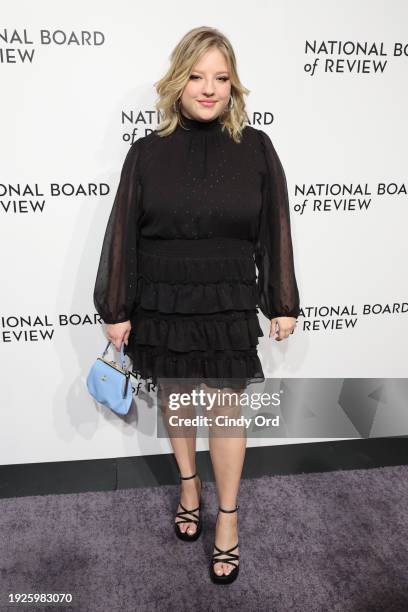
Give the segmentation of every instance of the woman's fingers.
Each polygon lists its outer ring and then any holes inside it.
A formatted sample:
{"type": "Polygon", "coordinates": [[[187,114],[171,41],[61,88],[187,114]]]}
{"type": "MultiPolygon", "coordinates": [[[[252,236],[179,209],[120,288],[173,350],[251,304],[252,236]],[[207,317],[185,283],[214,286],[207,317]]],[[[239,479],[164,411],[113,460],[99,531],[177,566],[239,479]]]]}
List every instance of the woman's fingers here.
{"type": "Polygon", "coordinates": [[[127,342],[131,329],[131,325],[130,321],[127,321],[116,324],[109,324],[107,327],[107,337],[112,343],[116,351],[119,352],[123,343],[127,344],[127,342]]]}
{"type": "Polygon", "coordinates": [[[289,335],[293,334],[295,327],[292,325],[285,325],[284,321],[277,322],[272,320],[269,337],[275,338],[276,341],[281,341],[289,337],[289,335]],[[275,328],[276,332],[273,332],[275,328]]]}
{"type": "Polygon", "coordinates": [[[122,336],[110,336],[109,338],[112,343],[113,344],[116,351],[119,352],[123,341],[122,338],[122,336]]]}
{"type": "Polygon", "coordinates": [[[282,340],[288,338],[291,332],[290,333],[290,328],[289,330],[283,329],[284,330],[280,330],[279,335],[279,339],[282,340]]]}
{"type": "Polygon", "coordinates": [[[271,324],[270,328],[269,337],[276,337],[277,333],[278,333],[278,329],[275,321],[272,321],[271,324]]]}

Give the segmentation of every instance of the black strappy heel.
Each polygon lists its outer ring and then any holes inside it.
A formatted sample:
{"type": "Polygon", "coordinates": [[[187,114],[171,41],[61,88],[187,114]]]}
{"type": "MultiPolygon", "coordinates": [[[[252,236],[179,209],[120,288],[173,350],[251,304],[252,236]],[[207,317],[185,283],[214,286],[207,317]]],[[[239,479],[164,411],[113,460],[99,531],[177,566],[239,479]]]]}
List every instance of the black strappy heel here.
{"type": "MultiPolygon", "coordinates": [[[[219,584],[228,584],[232,582],[237,578],[239,571],[239,564],[234,562],[239,560],[239,555],[235,554],[232,554],[232,551],[237,548],[239,543],[237,542],[235,546],[227,550],[222,550],[214,544],[214,548],[219,552],[213,553],[210,565],[210,577],[213,582],[219,584]],[[234,569],[228,574],[217,575],[214,570],[214,565],[219,562],[228,563],[234,566],[234,569]],[[220,555],[229,555],[225,558],[216,558],[220,555]]],[[[238,504],[234,510],[226,510],[220,507],[219,506],[219,511],[229,513],[236,512],[239,507],[238,504]]]]}
{"type": "MultiPolygon", "coordinates": [[[[178,538],[184,541],[193,541],[197,540],[201,533],[202,529],[202,524],[201,511],[198,517],[195,513],[201,510],[202,505],[201,500],[202,482],[200,477],[198,476],[200,483],[200,502],[198,507],[192,510],[188,510],[182,505],[180,500],[179,504],[184,510],[176,513],[176,517],[180,517],[184,520],[179,520],[176,522],[174,522],[175,527],[175,531],[178,538]],[[187,533],[187,531],[183,533],[177,526],[182,523],[194,523],[197,525],[195,533],[191,535],[187,533]],[[189,518],[185,515],[190,515],[194,518],[189,518]]],[[[191,476],[185,477],[180,476],[181,480],[191,479],[197,476],[197,472],[191,476]]]]}

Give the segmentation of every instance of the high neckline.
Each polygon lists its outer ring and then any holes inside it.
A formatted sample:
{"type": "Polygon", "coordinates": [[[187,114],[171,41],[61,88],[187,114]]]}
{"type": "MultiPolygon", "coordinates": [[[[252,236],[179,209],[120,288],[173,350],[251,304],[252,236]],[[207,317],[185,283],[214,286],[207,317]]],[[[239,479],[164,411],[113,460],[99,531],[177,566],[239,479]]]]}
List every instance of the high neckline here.
{"type": "Polygon", "coordinates": [[[180,109],[181,120],[183,125],[179,123],[179,127],[186,132],[202,132],[200,133],[214,132],[220,129],[222,123],[219,121],[219,117],[209,121],[203,121],[186,117],[180,109]]]}

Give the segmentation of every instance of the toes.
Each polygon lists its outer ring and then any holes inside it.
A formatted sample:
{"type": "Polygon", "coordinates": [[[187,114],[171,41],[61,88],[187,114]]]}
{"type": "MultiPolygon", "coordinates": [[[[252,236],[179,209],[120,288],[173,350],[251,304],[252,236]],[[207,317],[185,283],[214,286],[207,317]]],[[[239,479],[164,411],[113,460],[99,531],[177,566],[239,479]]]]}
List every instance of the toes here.
{"type": "Polygon", "coordinates": [[[214,570],[216,574],[220,576],[221,575],[223,574],[223,564],[221,563],[216,563],[214,566],[214,570]]]}
{"type": "Polygon", "coordinates": [[[185,533],[186,530],[188,526],[188,524],[177,520],[176,523],[178,525],[178,529],[182,532],[185,533]]]}
{"type": "Polygon", "coordinates": [[[196,529],[196,524],[194,523],[182,523],[181,521],[177,521],[178,527],[182,533],[188,533],[188,535],[192,535],[195,533],[196,529]]]}
{"type": "Polygon", "coordinates": [[[196,529],[196,525],[194,524],[189,524],[188,527],[188,533],[189,535],[193,535],[195,533],[196,529]]]}
{"type": "Polygon", "coordinates": [[[229,564],[219,562],[214,565],[214,570],[216,574],[220,576],[224,574],[224,575],[228,575],[230,573],[229,564]]]}

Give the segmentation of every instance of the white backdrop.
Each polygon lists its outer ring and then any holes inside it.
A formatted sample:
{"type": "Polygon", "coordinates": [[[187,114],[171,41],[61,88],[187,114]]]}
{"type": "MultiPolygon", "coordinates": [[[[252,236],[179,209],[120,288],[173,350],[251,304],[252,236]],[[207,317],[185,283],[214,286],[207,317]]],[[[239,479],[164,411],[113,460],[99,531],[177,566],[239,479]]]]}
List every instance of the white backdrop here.
{"type": "MultiPolygon", "coordinates": [[[[252,125],[269,132],[285,168],[289,188],[296,271],[303,310],[295,334],[280,344],[268,338],[269,322],[260,314],[264,335],[258,347],[266,376],[303,377],[407,377],[408,285],[406,270],[407,184],[407,82],[408,46],[399,54],[394,45],[407,45],[408,4],[403,0],[392,1],[256,0],[249,5],[209,0],[201,7],[191,2],[140,4],[129,0],[52,3],[52,0],[3,2],[0,31],[1,109],[1,159],[0,172],[2,291],[1,309],[2,395],[0,464],[129,456],[171,452],[169,440],[156,438],[154,405],[137,397],[138,410],[126,422],[95,404],[85,388],[86,372],[107,343],[91,299],[103,235],[133,128],[140,137],[156,126],[154,83],[166,72],[170,51],[186,31],[201,24],[217,27],[229,37],[236,52],[241,80],[249,88],[248,109],[252,125]],[[82,30],[90,33],[89,43],[81,43],[82,30]],[[52,187],[68,185],[64,195],[52,187]],[[95,193],[88,195],[89,184],[95,184],[95,193]],[[133,113],[134,123],[122,118],[133,113]],[[355,46],[367,44],[366,53],[355,46]]],[[[294,440],[248,440],[248,446],[294,442],[294,440]]],[[[207,448],[207,440],[198,440],[198,449],[207,448]]]]}

